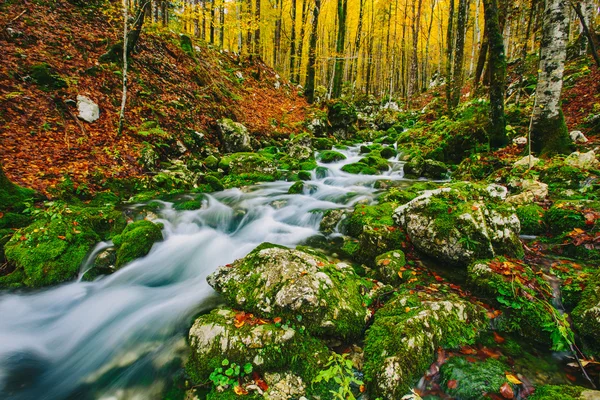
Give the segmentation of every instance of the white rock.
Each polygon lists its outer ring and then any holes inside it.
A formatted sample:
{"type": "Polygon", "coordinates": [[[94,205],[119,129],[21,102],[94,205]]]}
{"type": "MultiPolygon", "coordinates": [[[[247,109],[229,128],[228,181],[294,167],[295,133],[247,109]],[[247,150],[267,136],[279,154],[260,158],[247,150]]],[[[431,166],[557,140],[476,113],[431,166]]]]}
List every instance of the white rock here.
{"type": "Polygon", "coordinates": [[[513,144],[518,145],[523,145],[527,144],[527,140],[528,141],[526,137],[518,137],[513,139],[513,144]]]}
{"type": "Polygon", "coordinates": [[[78,117],[83,120],[87,122],[91,123],[97,120],[100,115],[100,111],[99,107],[96,103],[86,96],[78,95],[77,98],[77,105],[79,112],[78,117]]]}
{"type": "Polygon", "coordinates": [[[586,143],[588,140],[581,131],[572,131],[570,134],[570,136],[573,142],[578,143],[586,143]]]}
{"type": "Polygon", "coordinates": [[[590,152],[584,153],[575,152],[571,154],[565,159],[565,164],[582,169],[598,168],[600,166],[600,162],[596,159],[596,155],[592,149],[590,152]]]}
{"type": "Polygon", "coordinates": [[[540,162],[540,159],[537,158],[533,156],[526,156],[514,163],[513,167],[524,166],[529,166],[530,162],[529,161],[529,157],[531,157],[531,165],[533,166],[540,162]]]}

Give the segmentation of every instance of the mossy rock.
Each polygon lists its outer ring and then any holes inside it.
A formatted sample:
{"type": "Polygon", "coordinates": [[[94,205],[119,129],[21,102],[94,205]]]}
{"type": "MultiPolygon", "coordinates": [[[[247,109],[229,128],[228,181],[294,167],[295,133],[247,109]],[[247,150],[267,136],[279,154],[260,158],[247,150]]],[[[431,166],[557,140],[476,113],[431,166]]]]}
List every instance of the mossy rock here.
{"type": "Polygon", "coordinates": [[[560,385],[544,385],[535,388],[534,394],[528,397],[529,400],[582,400],[600,398],[600,392],[595,392],[580,386],[560,385]],[[587,397],[582,395],[586,392],[595,395],[595,397],[591,396],[587,397]]]}
{"type": "Polygon", "coordinates": [[[498,258],[491,260],[482,260],[472,263],[468,268],[468,275],[467,282],[474,292],[487,298],[493,299],[493,304],[503,309],[503,314],[497,318],[496,325],[499,330],[510,332],[514,332],[523,336],[543,343],[557,351],[563,351],[569,349],[569,342],[573,342],[574,336],[566,317],[558,312],[551,303],[553,291],[549,284],[540,275],[535,273],[529,266],[521,262],[508,260],[504,258],[498,258]]]}
{"type": "Polygon", "coordinates": [[[473,343],[481,330],[488,326],[484,308],[471,303],[452,294],[443,297],[422,292],[406,291],[400,293],[375,314],[375,321],[366,334],[364,351],[365,357],[364,373],[374,397],[379,396],[388,399],[399,399],[412,388],[434,360],[438,348],[457,348],[463,345],[473,343]]]}
{"type": "Polygon", "coordinates": [[[146,220],[139,220],[128,225],[121,234],[114,237],[113,242],[117,250],[117,256],[116,267],[119,268],[131,262],[148,254],[155,243],[163,239],[161,228],[162,226],[146,220]]]}
{"type": "Polygon", "coordinates": [[[288,193],[289,194],[301,194],[304,192],[305,184],[303,181],[299,181],[297,182],[296,182],[289,188],[288,193]]]}
{"type": "Polygon", "coordinates": [[[378,256],[375,260],[376,277],[381,281],[394,286],[399,285],[402,281],[402,275],[406,265],[406,261],[404,253],[400,250],[394,250],[378,256]]]}
{"type": "Polygon", "coordinates": [[[592,210],[596,211],[600,210],[600,206],[597,202],[579,201],[564,201],[555,203],[547,212],[544,219],[549,230],[553,234],[557,235],[570,232],[576,229],[591,229],[596,224],[587,225],[585,215],[585,210],[592,210]]]}
{"type": "Polygon", "coordinates": [[[63,208],[54,212],[54,219],[49,215],[44,215],[30,225],[17,231],[5,246],[5,255],[8,262],[15,266],[14,272],[0,278],[0,285],[39,287],[57,284],[74,278],[78,275],[80,267],[95,244],[104,237],[109,236],[106,231],[100,236],[94,229],[94,225],[101,227],[113,227],[118,221],[109,222],[110,218],[90,210],[83,211],[63,208]]]}
{"type": "Polygon", "coordinates": [[[240,325],[238,312],[225,308],[214,310],[210,313],[198,317],[191,328],[188,336],[191,352],[185,368],[188,375],[194,384],[205,384],[214,370],[223,367],[224,359],[228,365],[234,363],[241,366],[251,364],[254,371],[261,373],[279,371],[292,371],[300,376],[307,382],[311,382],[326,361],[329,354],[327,347],[318,340],[289,326],[264,320],[260,323],[251,323],[259,317],[242,315],[240,325]]]}
{"type": "Polygon", "coordinates": [[[573,311],[572,315],[574,326],[578,333],[587,341],[589,346],[595,355],[600,355],[600,273],[595,273],[590,279],[580,301],[573,311]]]}
{"type": "Polygon", "coordinates": [[[505,255],[518,258],[523,256],[523,248],[519,238],[520,223],[513,207],[505,204],[496,194],[495,188],[463,183],[456,183],[447,187],[425,192],[411,201],[395,210],[394,218],[398,225],[405,230],[414,246],[420,251],[433,258],[450,265],[465,266],[477,259],[490,258],[496,255],[505,255]]]}
{"type": "Polygon", "coordinates": [[[211,187],[213,191],[220,191],[224,190],[224,186],[222,182],[216,177],[211,175],[209,175],[205,177],[205,182],[211,187]]]}
{"type": "Polygon", "coordinates": [[[203,195],[199,195],[199,196],[193,199],[186,200],[184,201],[178,202],[174,204],[173,209],[180,211],[187,211],[198,210],[202,208],[204,197],[203,195]]]}
{"type": "Polygon", "coordinates": [[[356,162],[358,163],[353,163],[344,165],[341,170],[348,173],[353,174],[374,175],[378,175],[378,170],[375,168],[361,162],[356,162]]]}
{"type": "Polygon", "coordinates": [[[551,264],[550,273],[560,279],[561,300],[567,311],[573,310],[580,302],[584,291],[591,284],[596,284],[594,277],[597,268],[593,263],[592,265],[580,264],[574,262],[570,262],[566,260],[559,261],[551,264]]]}
{"type": "Polygon", "coordinates": [[[540,206],[536,204],[528,204],[519,207],[516,209],[516,213],[519,219],[521,227],[521,233],[528,235],[539,235],[545,232],[546,228],[544,222],[544,218],[545,210],[540,206]]]}
{"type": "Polygon", "coordinates": [[[297,175],[298,179],[302,180],[303,181],[310,181],[312,178],[311,173],[308,171],[299,171],[297,175]]]}
{"type": "Polygon", "coordinates": [[[544,169],[540,172],[540,181],[554,187],[559,187],[562,189],[579,189],[582,183],[589,177],[589,173],[573,166],[565,165],[559,161],[558,165],[554,164],[544,169]]]}
{"type": "Polygon", "coordinates": [[[441,380],[441,384],[447,394],[455,398],[465,400],[478,400],[485,397],[490,394],[499,394],[501,387],[505,384],[509,384],[514,394],[517,393],[517,386],[508,382],[506,377],[505,372],[511,370],[508,366],[498,360],[492,358],[479,362],[473,362],[469,361],[463,357],[455,356],[446,361],[440,368],[441,380]],[[453,384],[449,385],[452,380],[453,384]]]}
{"type": "Polygon", "coordinates": [[[65,80],[52,69],[46,62],[34,65],[30,69],[29,73],[34,82],[44,91],[51,91],[59,89],[67,88],[68,86],[65,80]]]}
{"type": "Polygon", "coordinates": [[[389,170],[389,165],[387,161],[376,154],[370,154],[362,159],[358,162],[369,166],[370,167],[374,168],[379,171],[385,171],[389,170]]]}
{"type": "Polygon", "coordinates": [[[231,306],[269,318],[276,317],[286,318],[290,320],[299,319],[312,334],[350,339],[359,337],[364,329],[366,313],[360,288],[363,283],[350,267],[342,263],[333,264],[323,257],[266,243],[257,248],[244,258],[236,261],[229,266],[222,267],[208,277],[209,284],[222,295],[231,306]]]}
{"type": "Polygon", "coordinates": [[[245,186],[253,185],[262,182],[272,182],[276,180],[275,176],[266,174],[258,173],[244,173],[240,174],[230,174],[224,177],[222,181],[224,188],[237,188],[245,186]]]}
{"type": "Polygon", "coordinates": [[[397,154],[393,147],[388,146],[381,149],[380,152],[381,157],[385,159],[389,159],[396,156],[397,154]]]}
{"type": "Polygon", "coordinates": [[[223,157],[219,162],[219,167],[229,172],[229,174],[237,175],[244,174],[251,174],[274,175],[276,171],[276,165],[272,159],[262,154],[245,152],[235,153],[223,157]]]}
{"type": "Polygon", "coordinates": [[[353,211],[342,223],[341,229],[342,233],[358,238],[360,234],[370,227],[373,228],[386,228],[394,225],[393,213],[397,203],[389,202],[372,205],[357,205],[353,211]]]}
{"type": "Polygon", "coordinates": [[[393,187],[387,190],[387,191],[380,195],[379,200],[381,203],[388,202],[393,202],[399,205],[405,204],[414,199],[420,195],[427,190],[433,190],[439,188],[440,185],[438,183],[430,182],[417,182],[409,187],[393,187]]]}
{"type": "Polygon", "coordinates": [[[328,150],[332,149],[334,142],[331,140],[327,138],[314,138],[313,141],[313,147],[317,150],[321,151],[328,150]]]}
{"type": "Polygon", "coordinates": [[[345,155],[336,151],[330,150],[325,151],[321,152],[319,157],[321,162],[326,163],[332,163],[347,159],[345,155]]]}
{"type": "Polygon", "coordinates": [[[210,155],[204,159],[204,164],[208,169],[215,170],[218,168],[219,164],[219,159],[213,155],[210,155]]]}

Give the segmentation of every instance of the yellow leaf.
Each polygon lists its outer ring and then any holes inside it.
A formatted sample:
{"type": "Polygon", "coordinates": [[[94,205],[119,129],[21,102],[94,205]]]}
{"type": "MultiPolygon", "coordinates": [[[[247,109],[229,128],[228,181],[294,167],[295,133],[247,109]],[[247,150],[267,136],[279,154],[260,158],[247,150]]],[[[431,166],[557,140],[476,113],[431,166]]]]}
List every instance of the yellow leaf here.
{"type": "Polygon", "coordinates": [[[514,375],[507,373],[506,372],[506,377],[509,382],[517,385],[522,384],[522,382],[514,375]]]}

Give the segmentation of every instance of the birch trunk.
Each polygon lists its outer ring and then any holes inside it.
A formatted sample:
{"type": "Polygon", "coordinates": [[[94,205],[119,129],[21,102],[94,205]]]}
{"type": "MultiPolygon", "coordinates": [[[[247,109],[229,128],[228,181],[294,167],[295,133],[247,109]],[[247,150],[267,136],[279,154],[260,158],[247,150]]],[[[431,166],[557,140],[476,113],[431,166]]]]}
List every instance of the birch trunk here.
{"type": "Polygon", "coordinates": [[[569,151],[571,143],[560,104],[560,100],[563,83],[566,55],[566,48],[568,37],[567,0],[546,0],[544,10],[538,81],[536,92],[536,98],[531,120],[530,133],[532,150],[542,155],[550,155],[558,153],[565,153],[569,151]]]}
{"type": "Polygon", "coordinates": [[[129,19],[128,11],[129,9],[128,0],[123,0],[122,4],[123,10],[124,25],[123,36],[124,41],[123,46],[123,69],[122,74],[123,78],[122,85],[122,98],[119,117],[118,128],[118,136],[121,136],[123,130],[124,122],[124,116],[126,104],[127,96],[127,84],[128,54],[128,17],[129,19]]]}

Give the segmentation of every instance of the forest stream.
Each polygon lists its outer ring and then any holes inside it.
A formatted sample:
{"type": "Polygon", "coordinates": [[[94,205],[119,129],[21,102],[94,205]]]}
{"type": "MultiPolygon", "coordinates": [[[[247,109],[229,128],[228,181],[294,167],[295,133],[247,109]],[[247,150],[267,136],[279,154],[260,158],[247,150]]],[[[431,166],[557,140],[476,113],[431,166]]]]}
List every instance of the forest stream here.
{"type": "MultiPolygon", "coordinates": [[[[262,184],[242,189],[232,189],[208,195],[202,208],[195,211],[175,211],[167,201],[158,214],[158,222],[163,223],[165,240],[155,245],[150,254],[111,275],[92,282],[77,281],[49,289],[17,294],[3,294],[0,298],[0,313],[2,320],[0,331],[0,397],[6,399],[61,398],[141,399],[158,398],[170,376],[185,355],[184,338],[194,315],[212,309],[220,303],[219,298],[206,282],[206,277],[218,267],[243,257],[261,243],[268,242],[293,247],[319,233],[319,224],[324,210],[354,206],[358,203],[374,203],[377,193],[373,186],[377,180],[403,180],[402,163],[391,158],[389,172],[377,176],[355,175],[342,172],[341,167],[360,160],[359,145],[340,151],[348,157],[341,162],[318,165],[327,168],[327,176],[317,177],[315,171],[303,194],[287,194],[292,183],[281,181],[262,184]]],[[[132,213],[145,207],[140,204],[132,206],[132,213]]],[[[105,242],[96,249],[107,247],[105,242]]]]}

